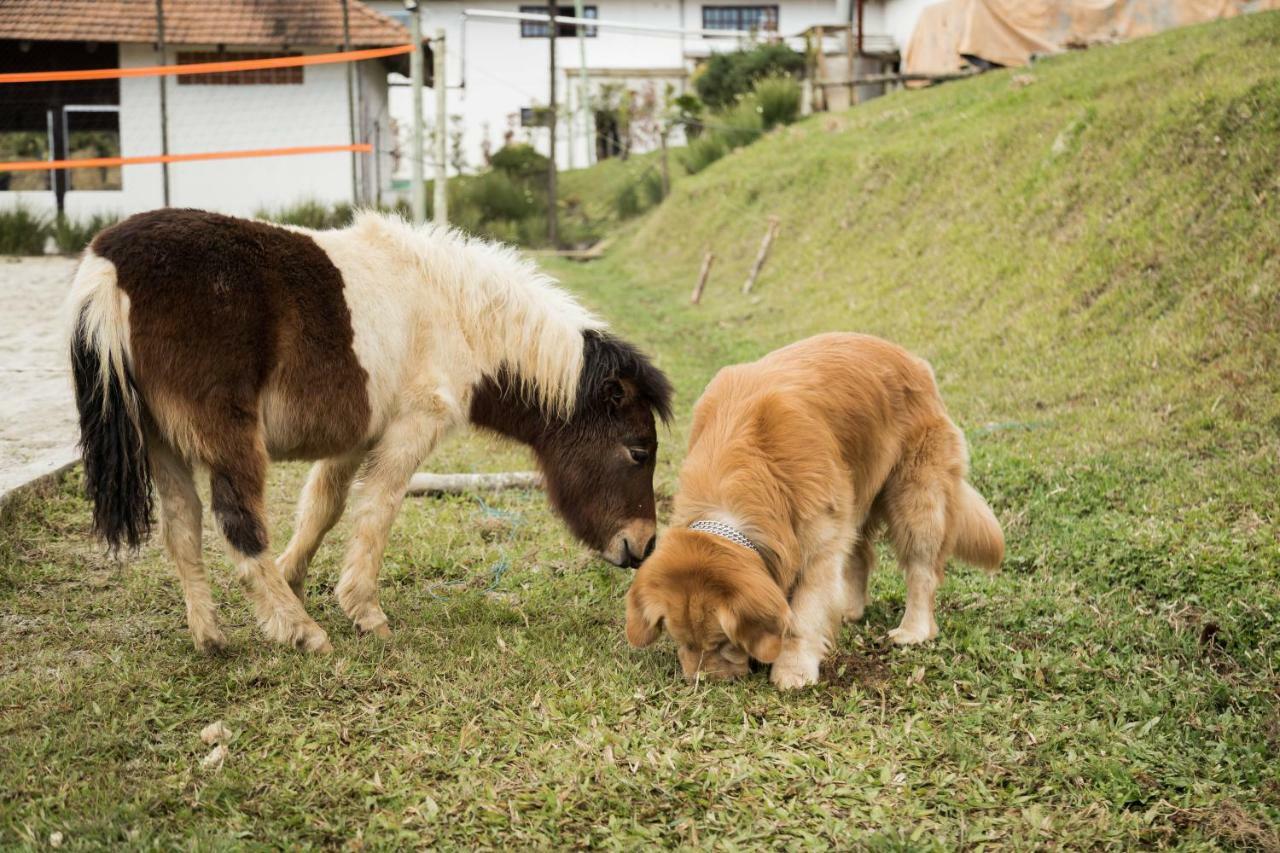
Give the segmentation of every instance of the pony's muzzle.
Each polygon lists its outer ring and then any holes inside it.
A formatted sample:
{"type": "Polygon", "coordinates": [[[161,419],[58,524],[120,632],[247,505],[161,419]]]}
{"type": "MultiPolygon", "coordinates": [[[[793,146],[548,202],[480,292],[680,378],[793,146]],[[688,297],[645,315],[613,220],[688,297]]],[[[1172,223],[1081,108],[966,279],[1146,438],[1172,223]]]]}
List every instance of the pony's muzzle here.
{"type": "Polygon", "coordinates": [[[602,553],[603,558],[617,566],[625,568],[637,568],[653,552],[656,542],[656,526],[653,521],[638,519],[628,523],[614,536],[609,545],[602,553]]]}

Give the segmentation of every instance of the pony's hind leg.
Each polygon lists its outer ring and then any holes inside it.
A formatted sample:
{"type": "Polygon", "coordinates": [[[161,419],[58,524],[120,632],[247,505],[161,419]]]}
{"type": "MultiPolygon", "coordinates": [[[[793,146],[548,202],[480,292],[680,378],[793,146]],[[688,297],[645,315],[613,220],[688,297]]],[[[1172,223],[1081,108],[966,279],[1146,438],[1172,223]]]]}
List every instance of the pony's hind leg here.
{"type": "Polygon", "coordinates": [[[161,538],[175,566],[184,594],[189,629],[196,649],[204,653],[213,653],[225,648],[226,640],[217,623],[216,612],[201,555],[202,523],[202,507],[195,483],[191,465],[184,460],[161,438],[153,434],[148,439],[148,450],[151,472],[160,503],[161,538]]]}
{"type": "Polygon", "coordinates": [[[285,579],[299,601],[303,601],[306,576],[310,564],[324,537],[342,515],[351,483],[360,464],[361,453],[319,461],[312,467],[299,500],[296,525],[293,536],[278,561],[285,579]]]}
{"type": "Polygon", "coordinates": [[[401,505],[410,478],[444,432],[447,422],[437,414],[411,413],[401,416],[390,425],[370,453],[355,491],[353,514],[353,531],[346,555],[344,570],[336,590],[339,603],[360,633],[371,633],[384,638],[390,636],[387,618],[379,603],[378,576],[390,529],[401,505]]]}
{"type": "Polygon", "coordinates": [[[254,607],[258,623],[269,639],[312,652],[328,652],[331,647],[323,629],[311,619],[289,587],[269,553],[264,501],[267,456],[261,436],[243,429],[238,434],[241,440],[228,445],[220,461],[210,464],[210,484],[213,509],[237,567],[239,578],[254,607]]]}

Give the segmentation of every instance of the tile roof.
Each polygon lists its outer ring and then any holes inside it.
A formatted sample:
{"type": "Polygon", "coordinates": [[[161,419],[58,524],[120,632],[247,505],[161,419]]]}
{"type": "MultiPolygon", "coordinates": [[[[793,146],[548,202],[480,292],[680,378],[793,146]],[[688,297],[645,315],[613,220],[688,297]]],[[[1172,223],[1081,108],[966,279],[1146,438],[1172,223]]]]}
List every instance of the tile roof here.
{"type": "MultiPolygon", "coordinates": [[[[166,41],[170,44],[220,44],[266,46],[339,46],[343,43],[342,0],[164,0],[166,41]]],[[[152,43],[156,40],[156,0],[3,0],[0,4],[0,39],[152,43]]],[[[380,47],[408,43],[408,29],[355,0],[348,0],[352,47],[380,47]]]]}

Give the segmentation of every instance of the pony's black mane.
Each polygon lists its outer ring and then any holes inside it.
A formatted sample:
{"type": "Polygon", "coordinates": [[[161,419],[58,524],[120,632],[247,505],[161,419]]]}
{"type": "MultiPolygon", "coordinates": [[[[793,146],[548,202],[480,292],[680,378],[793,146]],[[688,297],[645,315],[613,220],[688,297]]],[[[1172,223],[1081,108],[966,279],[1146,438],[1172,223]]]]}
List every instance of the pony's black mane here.
{"type": "Polygon", "coordinates": [[[584,342],[583,363],[577,390],[577,406],[590,406],[606,383],[612,380],[629,380],[635,387],[638,395],[665,423],[670,421],[672,414],[671,401],[673,390],[665,375],[653,365],[647,357],[631,344],[606,332],[598,330],[583,331],[584,342]]]}

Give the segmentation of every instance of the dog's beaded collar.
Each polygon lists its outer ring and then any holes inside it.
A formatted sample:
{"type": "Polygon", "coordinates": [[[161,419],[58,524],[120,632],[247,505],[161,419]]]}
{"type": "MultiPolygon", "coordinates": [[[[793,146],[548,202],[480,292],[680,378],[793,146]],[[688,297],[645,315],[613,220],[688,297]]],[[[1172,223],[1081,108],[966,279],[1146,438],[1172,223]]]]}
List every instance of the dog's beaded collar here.
{"type": "Polygon", "coordinates": [[[712,534],[759,553],[758,549],[753,542],[740,531],[732,526],[721,522],[710,520],[699,520],[689,525],[688,529],[712,534]]]}

